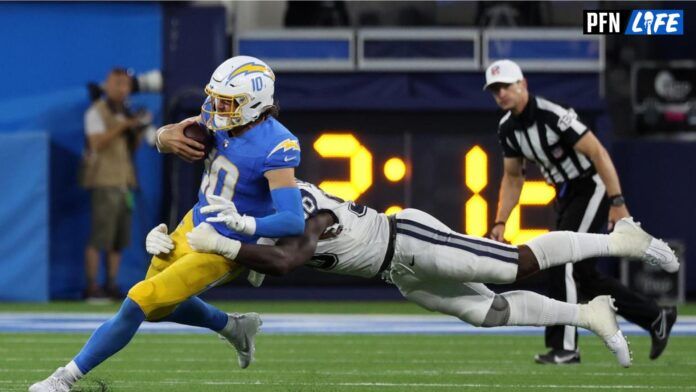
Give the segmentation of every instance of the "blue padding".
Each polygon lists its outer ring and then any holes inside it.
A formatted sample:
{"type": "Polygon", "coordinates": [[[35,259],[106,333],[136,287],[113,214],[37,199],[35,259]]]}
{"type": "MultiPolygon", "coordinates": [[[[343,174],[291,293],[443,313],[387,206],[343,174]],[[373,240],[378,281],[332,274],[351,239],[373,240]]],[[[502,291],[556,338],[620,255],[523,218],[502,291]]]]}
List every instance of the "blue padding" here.
{"type": "Polygon", "coordinates": [[[0,221],[4,227],[0,239],[0,301],[12,300],[21,301],[48,301],[49,243],[49,196],[48,192],[49,180],[49,139],[47,133],[15,133],[13,134],[0,134],[0,165],[3,169],[3,173],[0,177],[0,206],[0,221]]]}
{"type": "MultiPolygon", "coordinates": [[[[83,114],[89,105],[86,83],[90,81],[101,82],[113,66],[129,67],[139,72],[162,68],[162,11],[159,3],[0,3],[0,51],[6,59],[28,59],[24,61],[5,61],[2,66],[5,75],[0,92],[0,133],[45,130],[50,136],[50,264],[50,292],[52,298],[79,299],[85,285],[83,255],[89,229],[89,194],[77,186],[76,174],[84,146],[83,114]]],[[[162,220],[159,216],[161,197],[161,157],[152,147],[144,146],[136,150],[135,159],[140,188],[137,192],[131,246],[124,251],[119,279],[120,288],[125,291],[143,277],[150,260],[143,247],[143,239],[148,230],[162,220]]],[[[133,106],[148,108],[155,116],[156,123],[161,121],[162,98],[158,93],[132,95],[133,106]]]]}
{"type": "Polygon", "coordinates": [[[350,44],[348,40],[298,39],[243,39],[239,41],[239,53],[264,59],[305,60],[335,60],[337,59],[350,60],[350,44]]]}
{"type": "Polygon", "coordinates": [[[428,58],[451,59],[473,59],[474,55],[474,41],[454,40],[376,40],[372,39],[364,41],[364,57],[367,59],[409,59],[428,58]]]}
{"type": "Polygon", "coordinates": [[[489,41],[488,46],[489,58],[494,59],[510,58],[511,59],[544,60],[599,60],[599,44],[597,41],[565,40],[534,40],[512,39],[498,39],[489,41]]]}

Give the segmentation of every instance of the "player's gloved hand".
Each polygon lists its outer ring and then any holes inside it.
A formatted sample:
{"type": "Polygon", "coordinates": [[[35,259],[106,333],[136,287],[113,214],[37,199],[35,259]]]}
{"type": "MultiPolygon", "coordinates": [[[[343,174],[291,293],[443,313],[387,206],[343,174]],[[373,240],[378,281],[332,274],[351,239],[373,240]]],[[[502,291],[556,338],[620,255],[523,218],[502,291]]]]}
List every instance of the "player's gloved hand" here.
{"type": "Polygon", "coordinates": [[[241,246],[241,242],[222,236],[209,224],[203,221],[190,232],[186,234],[188,244],[194,251],[204,253],[212,253],[219,254],[230,260],[235,260],[241,246]]]}
{"type": "Polygon", "coordinates": [[[205,222],[222,222],[230,229],[239,233],[249,235],[254,235],[256,228],[256,222],[253,217],[239,214],[233,202],[219,196],[213,195],[207,196],[210,204],[200,209],[201,213],[206,214],[216,213],[218,216],[208,217],[205,222]]]}
{"type": "Polygon", "coordinates": [[[163,254],[169,254],[171,250],[173,250],[175,246],[172,240],[168,234],[167,224],[161,223],[150,231],[147,235],[145,240],[146,250],[150,255],[156,256],[163,254]]]}

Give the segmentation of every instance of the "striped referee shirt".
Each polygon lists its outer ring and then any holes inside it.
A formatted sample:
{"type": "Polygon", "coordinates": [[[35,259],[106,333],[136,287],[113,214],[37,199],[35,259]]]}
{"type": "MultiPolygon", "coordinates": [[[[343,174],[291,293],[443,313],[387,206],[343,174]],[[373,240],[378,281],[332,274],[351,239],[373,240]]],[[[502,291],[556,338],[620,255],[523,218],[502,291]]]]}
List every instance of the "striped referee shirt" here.
{"type": "Polygon", "coordinates": [[[597,173],[591,161],[583,154],[574,150],[574,146],[578,141],[589,129],[581,122],[573,109],[567,109],[545,99],[530,94],[528,103],[523,112],[516,116],[510,111],[500,120],[498,133],[504,156],[523,158],[538,164],[548,184],[558,186],[570,180],[587,176],[597,173]]]}

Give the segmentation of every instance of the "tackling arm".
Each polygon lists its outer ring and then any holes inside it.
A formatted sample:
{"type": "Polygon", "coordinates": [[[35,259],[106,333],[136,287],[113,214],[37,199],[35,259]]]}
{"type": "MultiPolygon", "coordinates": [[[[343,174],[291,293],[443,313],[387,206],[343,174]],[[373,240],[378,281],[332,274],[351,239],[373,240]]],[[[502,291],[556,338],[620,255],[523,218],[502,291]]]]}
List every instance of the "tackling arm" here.
{"type": "Polygon", "coordinates": [[[234,261],[258,272],[275,276],[284,275],[304,264],[313,256],[320,236],[326,228],[333,224],[333,217],[326,213],[321,213],[306,220],[304,233],[300,236],[282,238],[273,246],[250,244],[242,244],[237,256],[234,261]]]}

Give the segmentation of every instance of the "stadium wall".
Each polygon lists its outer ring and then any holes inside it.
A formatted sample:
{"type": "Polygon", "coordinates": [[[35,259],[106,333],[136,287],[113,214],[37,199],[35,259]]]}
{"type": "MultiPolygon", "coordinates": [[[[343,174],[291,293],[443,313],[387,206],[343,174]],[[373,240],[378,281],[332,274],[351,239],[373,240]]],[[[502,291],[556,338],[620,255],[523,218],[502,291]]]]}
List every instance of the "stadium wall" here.
{"type": "MultiPolygon", "coordinates": [[[[90,81],[102,81],[113,66],[125,66],[140,72],[162,68],[162,7],[155,3],[1,3],[0,10],[0,51],[5,59],[1,78],[0,99],[0,134],[42,130],[50,141],[50,166],[40,159],[29,159],[41,151],[41,145],[25,144],[12,153],[24,159],[22,171],[12,169],[11,176],[17,177],[40,172],[47,166],[50,179],[48,209],[19,215],[12,213],[3,221],[8,229],[24,220],[36,219],[38,230],[22,231],[23,236],[3,236],[3,248],[13,258],[21,258],[26,266],[33,266],[40,274],[50,266],[50,298],[79,298],[84,284],[83,254],[89,228],[89,194],[77,186],[76,173],[84,145],[83,114],[89,104],[86,83],[90,81]],[[49,234],[49,241],[37,241],[33,238],[47,225],[49,234]],[[47,249],[49,257],[42,257],[42,249],[47,249]]],[[[148,263],[142,244],[145,232],[159,219],[161,192],[161,159],[152,147],[141,145],[135,157],[140,186],[136,195],[132,244],[124,253],[120,283],[122,288],[130,287],[142,274],[148,263]]],[[[36,288],[37,295],[26,299],[45,300],[49,294],[21,279],[13,279],[0,285],[0,299],[10,298],[5,294],[36,288]]],[[[146,107],[154,113],[157,123],[161,116],[161,94],[137,94],[132,100],[135,107],[146,107]]],[[[20,207],[16,199],[29,196],[20,193],[21,188],[4,188],[0,201],[4,210],[20,207]]],[[[18,164],[3,165],[7,173],[18,164]]],[[[3,270],[10,262],[5,256],[1,263],[3,270]]]]}
{"type": "Polygon", "coordinates": [[[666,240],[675,240],[683,244],[685,248],[684,258],[681,262],[686,274],[686,292],[692,299],[696,293],[696,269],[693,261],[696,248],[696,232],[691,226],[696,220],[696,208],[694,208],[694,197],[696,193],[696,182],[694,182],[694,158],[696,154],[696,141],[677,140],[640,139],[619,141],[612,145],[612,152],[621,180],[622,189],[631,213],[651,232],[666,240]]]}
{"type": "Polygon", "coordinates": [[[0,252],[3,256],[0,262],[0,301],[47,301],[49,293],[48,287],[49,277],[49,217],[48,213],[49,201],[49,138],[46,132],[22,132],[24,133],[0,134],[0,167],[6,168],[6,174],[0,177],[0,187],[3,191],[1,200],[0,219],[5,229],[0,237],[0,252]],[[31,154],[24,153],[31,150],[31,154]]]}

